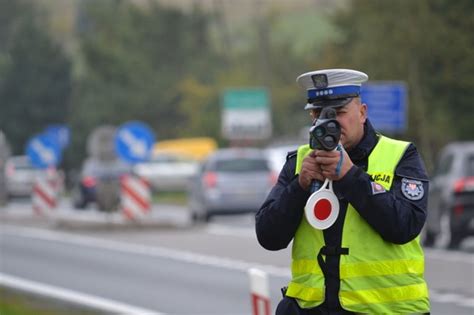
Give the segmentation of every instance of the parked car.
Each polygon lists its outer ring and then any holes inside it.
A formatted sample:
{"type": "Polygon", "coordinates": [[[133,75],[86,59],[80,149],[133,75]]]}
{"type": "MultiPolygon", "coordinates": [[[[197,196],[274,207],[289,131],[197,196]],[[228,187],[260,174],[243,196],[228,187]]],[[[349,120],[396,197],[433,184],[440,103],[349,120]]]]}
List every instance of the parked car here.
{"type": "Polygon", "coordinates": [[[213,215],[220,214],[253,213],[257,211],[265,199],[268,193],[276,181],[277,176],[271,169],[265,154],[264,150],[252,148],[231,148],[217,150],[205,160],[198,174],[194,179],[190,187],[189,196],[189,206],[194,220],[201,221],[208,221],[213,215]]]}
{"type": "Polygon", "coordinates": [[[22,155],[18,156],[12,156],[8,158],[5,164],[5,185],[8,198],[19,197],[30,197],[32,193],[33,187],[37,178],[41,177],[53,179],[58,177],[59,172],[54,168],[43,169],[35,168],[28,157],[29,156],[22,155]]]}
{"type": "Polygon", "coordinates": [[[432,246],[441,233],[443,218],[447,218],[449,228],[450,240],[448,246],[450,248],[457,248],[465,237],[470,235],[474,235],[474,141],[468,142],[458,142],[452,143],[443,148],[439,155],[434,174],[430,182],[430,191],[428,205],[428,216],[425,229],[424,242],[424,246],[432,246]]]}
{"type": "Polygon", "coordinates": [[[86,208],[91,203],[97,203],[104,199],[114,199],[110,202],[103,202],[108,204],[99,207],[100,210],[110,210],[109,203],[118,203],[120,191],[120,179],[125,175],[131,173],[131,166],[118,159],[105,161],[94,158],[87,158],[83,164],[76,186],[73,191],[72,198],[73,205],[75,208],[82,209],[86,208]],[[100,194],[101,189],[103,191],[107,190],[109,193],[100,194]],[[104,198],[99,200],[99,196],[104,198]]]}
{"type": "Polygon", "coordinates": [[[193,176],[195,176],[199,167],[199,162],[183,154],[165,153],[161,153],[153,156],[151,160],[146,162],[138,163],[133,167],[133,172],[148,181],[154,191],[187,191],[188,187],[193,176]]]}

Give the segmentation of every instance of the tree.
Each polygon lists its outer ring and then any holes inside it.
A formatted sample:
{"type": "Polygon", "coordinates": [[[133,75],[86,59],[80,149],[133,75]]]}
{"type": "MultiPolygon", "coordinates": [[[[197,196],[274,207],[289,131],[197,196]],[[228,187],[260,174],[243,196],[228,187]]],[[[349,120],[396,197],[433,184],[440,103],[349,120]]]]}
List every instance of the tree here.
{"type": "Polygon", "coordinates": [[[13,2],[5,0],[0,2],[0,7],[6,10],[8,6],[12,10],[8,19],[1,18],[2,27],[0,29],[4,30],[0,36],[5,40],[0,51],[0,60],[4,60],[0,69],[0,125],[5,132],[12,146],[13,154],[21,154],[28,139],[35,134],[43,130],[48,124],[65,122],[67,118],[71,93],[71,64],[59,45],[53,42],[46,31],[33,6],[27,5],[20,1],[13,2]]]}
{"type": "Polygon", "coordinates": [[[209,71],[211,62],[218,62],[217,58],[213,61],[213,53],[207,42],[207,17],[199,11],[193,11],[189,15],[177,10],[162,7],[154,1],[143,2],[139,5],[128,1],[115,1],[106,0],[100,1],[82,1],[83,5],[79,7],[77,34],[81,45],[81,56],[83,71],[77,82],[74,94],[74,107],[71,122],[74,130],[82,135],[75,138],[75,148],[84,148],[87,135],[94,127],[104,123],[119,125],[129,120],[139,120],[147,123],[156,131],[158,140],[182,134],[189,124],[188,112],[194,115],[194,103],[186,103],[188,111],[183,111],[178,102],[187,96],[182,94],[183,82],[189,78],[205,83],[211,81],[213,71],[209,71]]]}
{"type": "Polygon", "coordinates": [[[361,69],[369,73],[371,80],[405,80],[409,85],[409,126],[406,136],[418,143],[429,166],[433,164],[432,158],[441,146],[452,139],[471,139],[474,132],[474,113],[471,103],[474,98],[474,61],[472,57],[474,50],[474,39],[471,32],[474,27],[474,16],[465,13],[474,11],[474,2],[469,0],[451,1],[447,0],[385,1],[358,0],[353,2],[349,9],[334,16],[334,20],[345,36],[341,41],[327,49],[324,61],[325,65],[361,69]]]}

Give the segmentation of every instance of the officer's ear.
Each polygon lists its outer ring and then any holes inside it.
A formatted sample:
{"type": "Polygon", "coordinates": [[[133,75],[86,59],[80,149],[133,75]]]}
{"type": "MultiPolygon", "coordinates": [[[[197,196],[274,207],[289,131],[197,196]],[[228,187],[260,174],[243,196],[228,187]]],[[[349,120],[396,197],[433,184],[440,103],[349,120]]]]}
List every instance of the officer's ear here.
{"type": "Polygon", "coordinates": [[[361,102],[359,98],[359,114],[360,122],[364,124],[367,118],[367,104],[361,102]]]}

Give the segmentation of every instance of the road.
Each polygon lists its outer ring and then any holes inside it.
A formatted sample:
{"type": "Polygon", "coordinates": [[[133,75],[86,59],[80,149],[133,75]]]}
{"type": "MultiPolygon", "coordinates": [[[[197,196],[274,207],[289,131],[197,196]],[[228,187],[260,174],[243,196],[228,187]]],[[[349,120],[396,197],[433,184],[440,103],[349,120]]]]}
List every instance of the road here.
{"type": "MultiPolygon", "coordinates": [[[[159,206],[162,220],[168,220],[168,224],[158,225],[65,224],[65,217],[59,223],[25,215],[18,219],[12,219],[11,213],[24,205],[9,205],[9,216],[1,215],[0,246],[0,274],[77,292],[147,310],[168,314],[251,314],[247,270],[252,267],[257,267],[267,272],[270,280],[272,309],[276,307],[280,297],[279,288],[285,285],[289,278],[290,249],[277,252],[266,251],[257,244],[253,230],[253,218],[249,216],[221,217],[209,224],[189,225],[187,209],[159,206]]],[[[436,249],[426,251],[426,277],[429,285],[432,302],[432,314],[472,314],[474,310],[474,253],[436,249]]]]}

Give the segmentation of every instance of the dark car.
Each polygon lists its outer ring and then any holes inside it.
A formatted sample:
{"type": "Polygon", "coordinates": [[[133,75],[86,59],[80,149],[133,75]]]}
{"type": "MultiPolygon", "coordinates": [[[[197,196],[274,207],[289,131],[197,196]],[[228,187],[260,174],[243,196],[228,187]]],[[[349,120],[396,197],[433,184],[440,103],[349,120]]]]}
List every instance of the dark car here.
{"type": "Polygon", "coordinates": [[[190,186],[189,199],[189,205],[194,220],[201,220],[205,221],[209,220],[211,216],[218,214],[255,213],[259,208],[265,199],[268,193],[275,183],[277,178],[277,174],[271,171],[269,163],[263,150],[251,148],[231,148],[217,150],[206,159],[201,168],[198,174],[194,179],[190,186]]]}
{"type": "Polygon", "coordinates": [[[82,209],[86,208],[91,203],[98,203],[99,209],[102,210],[110,210],[110,204],[117,204],[120,191],[120,179],[125,175],[131,173],[131,166],[117,159],[115,160],[104,161],[93,158],[88,158],[84,163],[81,172],[79,180],[73,194],[73,204],[75,208],[82,209]],[[110,201],[104,199],[114,199],[110,201]]]}
{"type": "Polygon", "coordinates": [[[429,246],[434,245],[442,230],[443,225],[443,221],[447,221],[447,231],[450,237],[448,248],[458,248],[463,239],[470,235],[474,235],[474,141],[468,142],[457,142],[447,145],[441,152],[438,159],[434,174],[430,183],[430,192],[428,204],[428,215],[424,240],[424,245],[429,246]]]}

